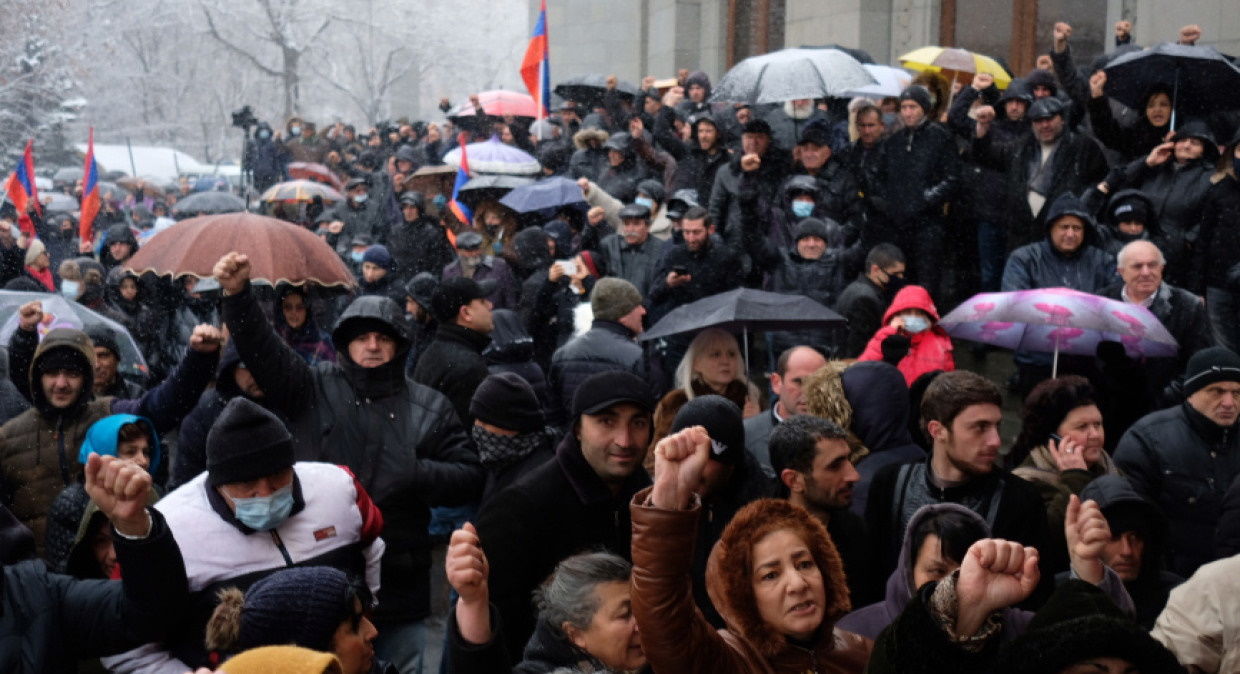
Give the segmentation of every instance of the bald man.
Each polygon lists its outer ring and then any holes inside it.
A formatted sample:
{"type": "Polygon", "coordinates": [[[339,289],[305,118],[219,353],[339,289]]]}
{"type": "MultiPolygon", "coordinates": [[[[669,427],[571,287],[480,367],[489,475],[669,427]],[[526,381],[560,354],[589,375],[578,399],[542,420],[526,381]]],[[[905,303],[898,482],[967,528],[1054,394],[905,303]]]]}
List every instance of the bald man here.
{"type": "Polygon", "coordinates": [[[778,398],[769,409],[745,420],[744,424],[747,450],[769,471],[771,467],[768,443],[772,429],[785,419],[795,415],[808,413],[802,390],[802,379],[827,364],[825,357],[814,348],[807,346],[794,346],[784,351],[777,359],[776,372],[769,374],[771,389],[778,398]]]}
{"type": "Polygon", "coordinates": [[[1213,345],[1213,338],[1202,298],[1188,291],[1162,281],[1167,261],[1157,245],[1145,240],[1132,241],[1122,248],[1117,257],[1117,268],[1123,282],[1107,290],[1106,296],[1132,304],[1139,304],[1150,310],[1167,329],[1179,344],[1178,355],[1170,358],[1151,358],[1146,360],[1147,391],[1154,403],[1162,399],[1165,386],[1182,374],[1189,358],[1198,351],[1213,345]]]}

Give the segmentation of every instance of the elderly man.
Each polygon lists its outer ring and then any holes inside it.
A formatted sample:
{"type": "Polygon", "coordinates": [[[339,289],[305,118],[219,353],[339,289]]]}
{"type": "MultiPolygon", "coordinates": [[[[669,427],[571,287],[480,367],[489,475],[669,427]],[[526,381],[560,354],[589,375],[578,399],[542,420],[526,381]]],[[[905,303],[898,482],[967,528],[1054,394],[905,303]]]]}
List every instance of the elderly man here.
{"type": "Polygon", "coordinates": [[[826,358],[812,347],[800,345],[787,349],[779,355],[774,372],[769,375],[771,390],[778,397],[770,409],[745,420],[744,424],[746,449],[768,470],[772,467],[768,446],[769,439],[773,429],[784,420],[795,415],[809,413],[803,394],[802,384],[804,378],[826,365],[826,358]]]}
{"type": "Polygon", "coordinates": [[[457,236],[456,245],[457,259],[444,267],[442,271],[442,279],[446,280],[457,277],[469,278],[480,283],[490,280],[495,283],[488,296],[494,309],[511,309],[516,310],[518,302],[518,285],[508,263],[502,258],[484,254],[482,235],[475,231],[464,231],[457,236]]]}
{"type": "Polygon", "coordinates": [[[1196,294],[1162,281],[1167,262],[1160,249],[1150,241],[1138,240],[1127,244],[1119,251],[1117,271],[1123,280],[1103,293],[1108,297],[1143,306],[1151,311],[1175,338],[1179,346],[1176,356],[1168,358],[1146,358],[1143,369],[1147,378],[1147,392],[1151,401],[1163,399],[1163,389],[1183,373],[1191,356],[1214,343],[1203,301],[1196,294]]]}
{"type": "Polygon", "coordinates": [[[651,235],[650,208],[642,204],[634,203],[623,207],[618,214],[623,224],[620,231],[603,237],[599,246],[606,275],[621,278],[632,283],[643,296],[647,295],[655,282],[657,268],[668,247],[664,241],[651,235]]]}
{"type": "Polygon", "coordinates": [[[1113,458],[1138,493],[1161,508],[1170,523],[1168,546],[1170,570],[1186,578],[1202,565],[1216,559],[1215,534],[1225,493],[1240,472],[1240,446],[1235,427],[1240,414],[1240,356],[1222,347],[1211,347],[1195,353],[1189,360],[1184,381],[1185,401],[1176,406],[1154,412],[1137,421],[1119,441],[1113,458]]]}
{"type": "Polygon", "coordinates": [[[106,660],[112,671],[179,672],[211,663],[201,639],[221,589],[235,586],[243,591],[256,581],[287,566],[331,566],[364,579],[372,593],[378,591],[380,560],[384,550],[382,514],[349,470],[329,463],[295,462],[292,438],[279,417],[244,397],[231,399],[207,435],[207,469],[160,501],[155,509],[163,514],[183,554],[191,597],[165,644],[153,644],[106,660]]]}
{"type": "Polygon", "coordinates": [[[94,346],[84,332],[68,328],[56,328],[39,338],[36,329],[43,319],[42,303],[35,301],[18,308],[18,326],[9,342],[10,378],[34,406],[0,426],[0,491],[6,505],[21,522],[32,529],[41,555],[48,508],[59,493],[82,475],[77,453],[87,430],[95,421],[112,414],[130,413],[151,419],[159,433],[175,428],[192,409],[216,370],[221,333],[207,324],[195,327],[185,358],[174,373],[158,387],[135,399],[120,399],[107,396],[96,397],[93,385],[95,361],[94,346]]]}
{"type": "Polygon", "coordinates": [[[577,389],[572,402],[573,424],[556,450],[555,457],[490,498],[478,515],[477,527],[491,570],[489,581],[492,600],[501,618],[510,657],[519,657],[535,626],[535,612],[529,597],[564,557],[585,550],[604,549],[628,558],[631,533],[628,505],[636,493],[651,483],[642,466],[653,429],[653,402],[647,383],[631,373],[615,371],[597,374],[585,380],[577,389]]]}
{"type": "Polygon", "coordinates": [[[427,532],[430,505],[463,505],[479,498],[486,476],[450,401],[439,392],[405,378],[405,363],[410,341],[401,308],[390,298],[371,296],[358,297],[344,312],[331,334],[340,362],[310,366],[274,332],[250,288],[250,262],[245,255],[233,252],[221,257],[213,270],[223,292],[222,315],[240,354],[266,398],[266,406],[288,421],[297,459],[327,461],[348,466],[387,515],[385,534],[387,548],[382,561],[384,581],[375,618],[381,633],[376,646],[380,655],[407,672],[419,666],[429,606],[430,543],[427,532]]]}

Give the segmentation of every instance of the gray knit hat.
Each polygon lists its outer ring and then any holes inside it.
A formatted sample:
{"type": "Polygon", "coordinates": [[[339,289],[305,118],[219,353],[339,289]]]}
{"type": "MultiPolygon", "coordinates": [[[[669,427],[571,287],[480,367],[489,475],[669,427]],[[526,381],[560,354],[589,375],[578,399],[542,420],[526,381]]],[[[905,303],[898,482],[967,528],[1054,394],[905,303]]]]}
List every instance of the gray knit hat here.
{"type": "Polygon", "coordinates": [[[604,277],[596,282],[591,293],[591,307],[594,318],[600,320],[615,321],[626,315],[643,302],[643,298],[637,288],[631,282],[615,277],[604,277]]]}

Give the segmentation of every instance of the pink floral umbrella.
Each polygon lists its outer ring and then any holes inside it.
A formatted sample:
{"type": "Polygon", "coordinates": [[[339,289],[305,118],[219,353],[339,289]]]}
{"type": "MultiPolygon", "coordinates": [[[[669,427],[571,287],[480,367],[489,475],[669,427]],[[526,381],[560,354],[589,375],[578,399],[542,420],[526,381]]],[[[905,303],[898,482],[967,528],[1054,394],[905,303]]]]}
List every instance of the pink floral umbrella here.
{"type": "Polygon", "coordinates": [[[951,336],[994,345],[1009,349],[1054,353],[1053,377],[1057,373],[1058,353],[1093,356],[1100,341],[1120,342],[1132,358],[1175,356],[1179,347],[1175,339],[1152,313],[1144,307],[1066,288],[1050,288],[1009,292],[983,293],[973,296],[941,319],[939,323],[951,336]]]}

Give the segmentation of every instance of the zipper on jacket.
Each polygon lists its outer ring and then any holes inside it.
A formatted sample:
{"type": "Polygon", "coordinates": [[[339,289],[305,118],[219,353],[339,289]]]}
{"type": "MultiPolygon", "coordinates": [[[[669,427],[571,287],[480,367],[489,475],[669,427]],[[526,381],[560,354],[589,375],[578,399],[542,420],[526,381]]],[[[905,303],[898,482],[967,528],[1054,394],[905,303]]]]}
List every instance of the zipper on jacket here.
{"type": "Polygon", "coordinates": [[[270,533],[273,540],[280,552],[287,566],[293,566],[294,563],[282,541],[282,540],[277,531],[273,529],[270,533]]]}

